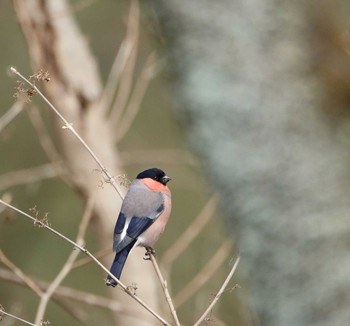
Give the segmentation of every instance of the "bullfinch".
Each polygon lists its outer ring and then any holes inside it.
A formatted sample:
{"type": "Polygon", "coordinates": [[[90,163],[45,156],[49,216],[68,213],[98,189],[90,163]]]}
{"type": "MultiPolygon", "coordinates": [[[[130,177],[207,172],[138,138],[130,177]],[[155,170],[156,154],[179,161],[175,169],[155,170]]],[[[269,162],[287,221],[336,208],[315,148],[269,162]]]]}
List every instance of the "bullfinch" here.
{"type": "MultiPolygon", "coordinates": [[[[119,215],[115,225],[114,234],[113,249],[116,253],[110,272],[119,280],[126,260],[132,248],[138,246],[142,246],[148,248],[152,248],[160,236],[163,232],[171,211],[171,193],[166,184],[171,180],[162,170],[156,168],[151,168],[138,174],[135,180],[133,180],[127,193],[123,201],[119,215]]],[[[107,275],[106,285],[116,286],[117,282],[107,275]]]]}

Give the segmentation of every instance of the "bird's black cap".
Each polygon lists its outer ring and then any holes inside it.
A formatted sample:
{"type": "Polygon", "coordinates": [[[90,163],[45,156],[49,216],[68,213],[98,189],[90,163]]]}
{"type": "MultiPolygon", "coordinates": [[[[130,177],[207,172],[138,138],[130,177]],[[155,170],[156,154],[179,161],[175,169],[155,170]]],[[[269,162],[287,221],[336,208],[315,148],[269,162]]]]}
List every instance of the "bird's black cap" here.
{"type": "Polygon", "coordinates": [[[165,173],[165,172],[160,169],[156,168],[151,168],[142,172],[137,175],[136,179],[141,179],[150,178],[155,180],[163,184],[164,185],[171,180],[165,173]]]}

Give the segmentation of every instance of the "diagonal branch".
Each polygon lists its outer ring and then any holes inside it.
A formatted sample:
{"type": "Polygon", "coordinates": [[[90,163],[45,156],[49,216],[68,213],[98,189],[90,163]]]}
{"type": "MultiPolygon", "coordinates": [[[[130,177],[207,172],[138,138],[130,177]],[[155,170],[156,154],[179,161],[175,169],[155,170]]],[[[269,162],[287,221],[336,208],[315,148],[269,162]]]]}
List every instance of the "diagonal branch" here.
{"type": "MultiPolygon", "coordinates": [[[[41,320],[43,320],[46,309],[49,301],[52,296],[57,288],[72,269],[72,266],[76,259],[79,254],[79,250],[74,249],[70,255],[60,271],[45,293],[41,295],[41,300],[36,314],[35,323],[39,324],[41,320]]],[[[77,237],[76,242],[82,245],[84,241],[84,236],[86,232],[87,228],[89,222],[91,217],[94,204],[94,201],[92,197],[90,197],[87,203],[86,208],[84,213],[80,224],[77,237]]]]}
{"type": "Polygon", "coordinates": [[[40,297],[43,293],[43,292],[39,286],[28,276],[18,267],[11,261],[7,258],[3,251],[0,248],[0,261],[11,270],[31,289],[40,297]]]}
{"type": "Polygon", "coordinates": [[[158,70],[158,66],[156,62],[156,57],[155,52],[152,52],[147,58],[143,68],[137,81],[133,91],[131,97],[119,124],[115,137],[116,142],[120,142],[130,128],[141,107],[141,103],[145,94],[150,81],[154,78],[158,70]]]}
{"type": "Polygon", "coordinates": [[[208,314],[213,308],[221,296],[228,284],[232,277],[235,272],[240,260],[240,256],[238,256],[231,270],[220,289],[211,303],[208,307],[203,314],[194,325],[195,326],[199,326],[201,322],[205,319],[208,314]]]}
{"type": "Polygon", "coordinates": [[[231,240],[227,239],[218,249],[211,259],[209,260],[198,274],[176,294],[174,300],[176,307],[180,306],[185,302],[201,288],[215,273],[219,268],[224,261],[229,255],[230,250],[232,245],[231,240]]]}
{"type": "Polygon", "coordinates": [[[176,326],[180,326],[180,324],[179,319],[178,319],[176,310],[173,303],[168,289],[167,282],[163,277],[160,270],[156,259],[155,258],[154,253],[150,250],[148,250],[146,254],[147,254],[153,265],[157,275],[163,288],[164,293],[168,304],[172,315],[175,322],[176,326]]]}
{"type": "Polygon", "coordinates": [[[1,305],[0,306],[0,321],[2,320],[2,316],[5,315],[12,318],[16,319],[16,320],[21,322],[27,324],[27,325],[38,326],[38,325],[32,323],[26,320],[9,313],[5,311],[1,305]]]}
{"type": "Polygon", "coordinates": [[[162,258],[162,262],[166,267],[168,271],[171,265],[186,249],[195,238],[200,234],[203,229],[208,223],[214,213],[217,206],[217,199],[216,195],[213,195],[206,204],[195,219],[191,224],[181,235],[177,240],[171,247],[167,249],[162,258]]]}
{"type": "Polygon", "coordinates": [[[19,100],[15,102],[11,107],[4,115],[0,117],[0,132],[24,109],[25,103],[24,101],[20,100],[19,100]]]}
{"type": "Polygon", "coordinates": [[[148,311],[155,317],[165,325],[171,325],[161,317],[154,311],[142,300],[126,286],[117,278],[92,254],[84,247],[75,242],[43,222],[30,215],[19,209],[11,205],[0,199],[0,203],[30,219],[38,225],[47,229],[56,235],[69,243],[91,258],[99,267],[117,282],[124,291],[126,293],[136,301],[148,311]]]}
{"type": "MultiPolygon", "coordinates": [[[[116,56],[111,69],[103,92],[101,97],[100,104],[101,109],[104,113],[111,109],[113,101],[114,96],[119,84],[124,81],[122,74],[125,70],[128,62],[132,61],[131,56],[136,50],[138,39],[139,27],[140,11],[139,4],[138,0],[131,0],[128,18],[127,23],[127,29],[125,37],[122,43],[116,56]]],[[[133,65],[136,63],[134,61],[133,65]]],[[[115,116],[115,121],[117,121],[115,116]]]]}
{"type": "Polygon", "coordinates": [[[53,178],[63,175],[57,171],[52,163],[48,163],[35,167],[16,171],[12,171],[2,175],[0,175],[0,191],[15,186],[28,184],[40,181],[46,179],[53,178]]]}
{"type": "Polygon", "coordinates": [[[107,180],[117,192],[122,199],[123,197],[122,193],[117,185],[114,178],[92,150],[75,129],[72,124],[69,123],[64,117],[56,108],[45,96],[35,84],[30,81],[19,72],[15,68],[11,67],[11,71],[18,76],[35,90],[36,93],[40,95],[40,96],[48,105],[53,112],[64,122],[64,126],[61,128],[67,129],[72,132],[72,133],[79,141],[92,157],[96,162],[101,169],[102,173],[107,177],[107,180]]]}

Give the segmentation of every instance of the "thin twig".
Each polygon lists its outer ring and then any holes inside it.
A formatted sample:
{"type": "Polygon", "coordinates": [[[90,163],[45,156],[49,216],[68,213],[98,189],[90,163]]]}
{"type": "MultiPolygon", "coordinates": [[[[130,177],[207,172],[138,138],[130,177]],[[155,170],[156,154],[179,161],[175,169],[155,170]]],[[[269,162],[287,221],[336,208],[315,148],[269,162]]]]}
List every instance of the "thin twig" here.
{"type": "MultiPolygon", "coordinates": [[[[116,130],[115,137],[116,142],[120,142],[130,128],[136,116],[140,109],[142,100],[146,92],[149,83],[157,73],[157,63],[155,63],[156,57],[155,52],[152,52],[147,58],[143,68],[133,90],[130,100],[127,106],[119,124],[119,128],[116,130]]],[[[113,124],[115,121],[113,118],[113,124]]]]}
{"type": "MultiPolygon", "coordinates": [[[[41,299],[38,307],[36,316],[35,321],[36,324],[39,324],[41,320],[43,320],[44,316],[48,303],[54,292],[71,270],[72,266],[80,252],[74,248],[72,252],[60,271],[47,290],[42,296],[41,294],[41,299]]],[[[77,237],[76,242],[83,245],[84,241],[84,236],[89,222],[91,217],[94,203],[93,197],[90,197],[87,203],[86,208],[81,221],[79,228],[77,237]]]]}
{"type": "Polygon", "coordinates": [[[51,138],[43,120],[40,114],[39,110],[35,105],[31,104],[28,110],[26,111],[35,130],[38,136],[39,142],[47,157],[52,163],[58,175],[68,184],[71,184],[66,176],[68,173],[66,166],[63,164],[61,156],[58,152],[51,138]]]}
{"type": "Polygon", "coordinates": [[[121,126],[120,120],[126,108],[130,95],[132,89],[134,72],[137,54],[137,49],[135,44],[132,50],[129,58],[122,73],[120,84],[114,101],[111,108],[110,113],[109,119],[113,125],[121,126]]]}
{"type": "Polygon", "coordinates": [[[112,106],[114,95],[118,87],[118,85],[122,80],[121,75],[127,63],[130,59],[131,54],[133,50],[137,45],[139,24],[139,1],[131,1],[129,13],[127,23],[127,29],[126,34],[122,42],[118,52],[116,56],[111,69],[100,101],[100,105],[102,112],[107,112],[112,106]]]}
{"type": "Polygon", "coordinates": [[[25,105],[24,101],[19,100],[15,102],[11,107],[0,119],[0,132],[22,111],[25,105]]]}
{"type": "Polygon", "coordinates": [[[101,162],[97,156],[77,132],[74,128],[63,116],[49,100],[45,96],[36,85],[26,78],[18,71],[13,67],[11,67],[11,71],[18,76],[35,90],[35,91],[48,105],[54,112],[64,123],[63,128],[70,130],[73,134],[81,143],[97,163],[101,169],[102,173],[104,173],[108,181],[117,192],[122,199],[123,197],[122,193],[117,184],[115,179],[101,162]]]}
{"type": "Polygon", "coordinates": [[[195,277],[179,291],[174,298],[175,306],[178,307],[185,303],[188,300],[205,284],[210,280],[221,265],[229,255],[231,248],[232,244],[231,240],[227,239],[218,249],[216,252],[197,275],[193,276],[195,277]]]}
{"type": "Polygon", "coordinates": [[[162,263],[169,271],[171,265],[186,249],[195,238],[200,234],[203,229],[208,223],[213,215],[216,209],[217,205],[217,199],[216,195],[213,195],[206,204],[200,212],[195,219],[180,236],[176,241],[171,247],[167,249],[162,258],[162,263]]]}
{"type": "Polygon", "coordinates": [[[36,167],[15,171],[12,171],[7,173],[0,176],[0,191],[15,186],[20,185],[24,185],[40,181],[45,179],[54,178],[62,175],[53,167],[55,166],[51,163],[47,163],[36,167]]]}
{"type": "MultiPolygon", "coordinates": [[[[125,314],[133,315],[135,314],[134,310],[130,309],[130,306],[124,305],[118,301],[91,293],[83,291],[78,290],[70,287],[60,285],[56,290],[53,296],[54,299],[59,298],[72,300],[92,306],[108,309],[112,311],[125,314]]],[[[17,284],[22,286],[26,286],[22,279],[21,279],[16,275],[12,272],[4,268],[0,268],[0,279],[17,284]]],[[[47,290],[50,285],[50,283],[38,280],[35,282],[41,287],[39,288],[43,291],[47,290]]]]}
{"type": "MultiPolygon", "coordinates": [[[[79,268],[88,264],[92,262],[90,258],[88,257],[84,257],[73,263],[72,269],[74,269],[79,268]]],[[[110,248],[105,248],[93,253],[93,255],[97,258],[102,258],[110,254],[111,252],[110,248]]]]}
{"type": "Polygon", "coordinates": [[[39,326],[28,321],[16,316],[9,313],[2,309],[1,310],[1,305],[0,307],[0,316],[1,314],[15,319],[19,321],[28,325],[37,326],[39,326]]]}
{"type": "MultiPolygon", "coordinates": [[[[77,307],[73,306],[69,301],[68,303],[66,297],[71,298],[64,295],[65,293],[63,287],[59,287],[53,297],[53,301],[63,309],[67,311],[72,317],[82,322],[82,313],[79,311],[77,311],[77,307]]],[[[0,279],[9,282],[25,287],[28,287],[28,284],[24,282],[21,278],[14,273],[14,272],[4,268],[0,268],[0,279]]],[[[49,283],[41,281],[31,278],[37,285],[42,293],[44,293],[50,285],[49,283]]],[[[76,299],[76,301],[87,302],[83,300],[90,294],[85,293],[84,299],[80,298],[78,293],[74,293],[74,297],[70,299],[76,299]]],[[[70,289],[73,291],[74,292],[74,289],[70,289]]]]}
{"type": "Polygon", "coordinates": [[[230,272],[224,282],[219,291],[215,296],[213,300],[203,314],[194,325],[195,326],[199,326],[201,322],[205,319],[208,314],[213,308],[221,296],[232,277],[235,272],[240,260],[240,256],[238,256],[230,272]]]}
{"type": "Polygon", "coordinates": [[[78,255],[79,255],[80,251],[73,249],[72,253],[70,255],[61,270],[56,277],[47,290],[41,297],[41,298],[37,311],[35,321],[35,325],[39,325],[41,320],[43,320],[47,306],[49,301],[56,289],[66,276],[67,276],[71,269],[71,266],[74,262],[78,255]]]}
{"type": "Polygon", "coordinates": [[[3,251],[0,248],[0,261],[11,270],[31,289],[40,297],[43,293],[40,287],[28,276],[18,267],[11,261],[7,258],[3,251]]]}
{"type": "Polygon", "coordinates": [[[32,103],[27,111],[26,111],[35,130],[38,136],[39,142],[47,157],[51,162],[55,162],[62,161],[61,157],[52,141],[43,119],[40,114],[39,109],[32,103]]]}
{"type": "Polygon", "coordinates": [[[106,273],[114,280],[117,282],[124,291],[146,309],[164,325],[171,325],[161,317],[154,311],[126,286],[117,278],[92,254],[84,247],[75,242],[49,226],[30,215],[11,205],[7,203],[0,199],[0,203],[30,219],[38,224],[43,227],[47,229],[59,237],[63,239],[84,253],[88,256],[106,273]]]}
{"type": "Polygon", "coordinates": [[[163,288],[166,300],[168,304],[176,326],[180,326],[180,324],[179,319],[178,319],[176,310],[173,303],[168,289],[167,282],[163,277],[160,270],[156,259],[155,258],[154,254],[150,251],[148,251],[148,254],[151,261],[153,265],[157,275],[163,288]]]}

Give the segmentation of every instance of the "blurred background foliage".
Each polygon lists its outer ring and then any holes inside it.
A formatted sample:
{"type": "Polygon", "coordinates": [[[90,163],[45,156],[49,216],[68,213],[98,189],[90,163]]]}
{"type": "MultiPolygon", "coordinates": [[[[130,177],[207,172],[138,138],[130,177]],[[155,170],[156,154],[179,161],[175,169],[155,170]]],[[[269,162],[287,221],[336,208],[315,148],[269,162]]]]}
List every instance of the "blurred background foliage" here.
{"type": "MultiPolygon", "coordinates": [[[[197,33],[199,37],[189,46],[196,50],[196,46],[205,48],[200,42],[203,34],[207,34],[214,39],[219,39],[222,35],[200,30],[186,15],[191,14],[200,21],[206,14],[205,10],[200,10],[194,5],[195,1],[186,3],[193,8],[186,10],[170,1],[164,6],[155,0],[148,2],[141,2],[141,21],[139,49],[134,77],[134,84],[149,53],[155,50],[163,68],[152,81],[148,88],[138,115],[129,131],[118,145],[124,170],[130,180],[137,172],[151,166],[161,167],[172,177],[171,186],[173,197],[173,213],[165,234],[156,246],[160,261],[163,254],[195,218],[211,197],[214,191],[213,184],[221,171],[210,171],[210,164],[229,165],[234,157],[232,153],[226,153],[230,160],[225,161],[218,157],[209,163],[208,155],[195,156],[188,144],[186,133],[191,136],[195,131],[191,130],[196,112],[191,115],[180,108],[187,100],[181,101],[178,96],[179,92],[190,94],[187,104],[196,106],[195,97],[190,89],[191,83],[184,83],[174,90],[173,86],[185,75],[195,69],[182,54],[181,41],[186,42],[186,31],[197,33]],[[167,19],[170,11],[173,20],[184,24],[183,34],[176,35],[182,27],[167,19]]],[[[275,45],[273,36],[270,41],[276,48],[264,49],[273,58],[276,53],[276,63],[268,56],[262,70],[268,77],[275,67],[283,72],[275,75],[276,81],[254,71],[255,63],[245,71],[244,64],[254,57],[254,53],[246,59],[244,51],[237,57],[242,63],[233,60],[229,51],[227,62],[220,62],[223,51],[217,53],[215,47],[199,57],[208,59],[208,66],[204,59],[198,66],[204,62],[203,69],[196,76],[199,85],[198,94],[202,94],[205,101],[213,94],[219,97],[221,84],[205,79],[211,56],[220,67],[228,63],[227,74],[231,73],[230,68],[239,70],[242,66],[244,73],[238,80],[229,79],[230,84],[235,82],[237,87],[232,89],[237,96],[232,101],[239,108],[254,99],[254,88],[257,83],[255,79],[261,78],[266,90],[278,98],[277,90],[288,78],[284,78],[283,73],[291,71],[302,71],[316,79],[322,91],[313,93],[309,96],[316,101],[307,102],[306,107],[298,95],[293,97],[295,89],[287,87],[283,89],[290,102],[301,102],[299,110],[295,117],[293,112],[288,113],[295,123],[292,127],[287,124],[287,130],[298,135],[298,126],[303,125],[301,112],[316,102],[323,102],[316,110],[323,111],[322,120],[327,127],[333,127],[334,147],[347,156],[347,121],[349,117],[350,91],[350,26],[349,22],[350,6],[347,0],[311,2],[314,6],[314,11],[300,10],[303,5],[286,1],[278,4],[271,13],[271,22],[277,39],[280,29],[289,39],[275,45]],[[294,27],[299,25],[307,26],[305,36],[301,43],[307,39],[307,48],[293,47],[293,42],[301,33],[293,38],[294,27]],[[295,63],[290,58],[301,53],[301,58],[313,58],[308,62],[296,62],[295,67],[284,69],[282,61],[295,63]],[[283,45],[287,48],[292,43],[291,52],[286,51],[287,57],[278,57],[279,51],[283,52],[283,45]],[[274,18],[280,18],[285,24],[276,29],[274,18]],[[208,91],[205,87],[213,82],[214,87],[208,91]],[[248,76],[246,85],[240,84],[241,80],[248,76]],[[295,14],[299,9],[303,16],[295,14]],[[247,84],[249,91],[243,92],[247,84]],[[339,124],[343,129],[338,132],[339,124]],[[311,54],[304,54],[311,49],[311,54]]],[[[194,277],[215,253],[217,249],[227,237],[234,239],[235,223],[224,223],[220,216],[226,215],[226,221],[239,223],[240,227],[243,249],[256,249],[255,253],[243,257],[243,265],[248,261],[250,272],[256,274],[251,279],[242,272],[231,283],[231,288],[236,281],[241,284],[241,288],[225,292],[215,309],[212,323],[216,325],[257,325],[255,318],[261,317],[261,325],[300,325],[296,322],[272,323],[280,319],[269,316],[280,313],[288,319],[282,308],[284,300],[288,298],[279,292],[280,283],[273,279],[268,260],[272,258],[272,271],[283,277],[283,268],[295,273],[288,282],[295,282],[296,300],[301,306],[305,296],[301,295],[299,300],[301,274],[296,274],[300,265],[290,268],[287,252],[291,247],[280,232],[280,240],[277,236],[280,218],[273,220],[274,209],[265,222],[266,234],[260,231],[264,228],[264,209],[256,209],[253,214],[245,214],[245,203],[258,205],[269,195],[270,185],[274,194],[285,195],[288,206],[284,213],[291,207],[299,207],[301,194],[297,192],[288,197],[287,193],[289,184],[284,189],[283,176],[272,187],[269,180],[260,187],[261,198],[254,202],[237,190],[237,197],[231,197],[230,188],[220,187],[219,181],[216,186],[220,193],[222,201],[237,206],[237,216],[231,212],[226,204],[225,215],[216,210],[214,216],[196,240],[174,264],[171,273],[171,285],[172,293],[178,293],[184,285],[194,277]],[[261,315],[256,316],[247,307],[244,301],[249,292],[248,287],[251,283],[256,301],[260,300],[261,315]],[[279,255],[286,256],[287,264],[274,261],[275,251],[280,251],[279,255]],[[259,252],[260,246],[264,251],[270,239],[271,245],[263,255],[259,252]],[[270,283],[272,288],[264,288],[267,279],[270,283]],[[252,242],[250,237],[254,232],[257,237],[252,242]],[[269,303],[274,308],[264,312],[269,303]],[[254,286],[261,290],[254,293],[254,286]]],[[[71,238],[75,237],[80,219],[84,208],[78,195],[59,178],[47,179],[32,183],[9,187],[1,187],[1,181],[11,179],[9,172],[38,166],[48,161],[40,145],[36,134],[26,112],[22,112],[0,134],[0,196],[10,195],[14,205],[26,211],[35,205],[43,212],[49,212],[50,224],[71,238]]],[[[43,230],[33,227],[30,222],[6,210],[1,214],[0,227],[0,247],[12,261],[31,276],[50,282],[62,265],[71,250],[70,246],[43,230]]],[[[106,80],[111,66],[126,31],[126,19],[129,8],[129,2],[112,0],[70,0],[77,21],[98,63],[102,79],[106,80]]],[[[13,94],[16,82],[5,73],[10,66],[15,66],[24,74],[28,76],[33,73],[30,68],[26,45],[18,25],[11,1],[1,0],[0,5],[0,87],[1,95],[0,116],[7,112],[14,102],[13,94]]],[[[233,263],[235,252],[232,246],[232,251],[219,270],[192,299],[180,307],[178,314],[185,325],[190,324],[203,310],[211,300],[233,263]]],[[[39,299],[30,291],[0,279],[0,302],[7,310],[32,321],[39,299]]],[[[103,295],[108,295],[103,280],[104,275],[92,263],[73,271],[63,283],[78,289],[103,295]]],[[[83,312],[83,325],[112,324],[111,313],[104,309],[90,308],[82,304],[75,305],[83,312]]],[[[254,36],[255,21],[261,18],[259,8],[253,7],[252,14],[242,18],[244,25],[253,28],[245,30],[225,30],[223,34],[236,33],[236,44],[249,45],[253,38],[247,41],[241,34],[254,36]]],[[[52,324],[77,325],[81,324],[60,307],[53,303],[49,307],[46,315],[52,324]]],[[[86,236],[86,243],[92,251],[99,249],[93,220],[86,236]]],[[[52,120],[41,100],[35,97],[33,101],[38,105],[49,129],[52,129],[52,120]]],[[[233,188],[240,184],[235,178],[238,174],[234,166],[224,175],[233,188]]],[[[237,129],[244,136],[253,130],[256,126],[260,127],[260,122],[253,126],[242,123],[237,129]]],[[[222,26],[221,17],[210,17],[208,29],[222,26]]],[[[212,5],[212,12],[225,5],[225,0],[217,6],[205,1],[206,9],[212,5]]],[[[260,133],[254,144],[248,143],[245,149],[252,145],[252,152],[259,148],[260,133]]],[[[321,182],[321,186],[314,193],[326,193],[325,189],[333,188],[321,182]]],[[[285,136],[271,131],[271,143],[285,136]]],[[[261,103],[262,108],[268,110],[261,118],[268,117],[271,112],[269,104],[261,103]]],[[[284,226],[292,230],[297,224],[290,218],[284,226]]],[[[248,165],[241,162],[244,171],[249,171],[251,160],[247,159],[248,165]]],[[[342,166],[329,164],[329,169],[333,171],[342,166]]],[[[346,192],[349,178],[343,178],[344,188],[346,192]]],[[[215,104],[210,113],[217,119],[215,104]]],[[[325,207],[335,210],[336,201],[325,207]]],[[[274,6],[274,1],[265,1],[261,4],[274,6]]],[[[258,53],[257,60],[264,59],[265,53],[258,53]]],[[[302,256],[301,247],[295,253],[296,257],[302,256]]],[[[231,110],[228,121],[238,112],[231,110]]],[[[251,175],[261,177],[257,171],[250,171],[251,175]]],[[[314,249],[312,254],[317,266],[317,256],[314,249]]],[[[241,179],[251,181],[250,176],[244,175],[241,179]]],[[[262,32],[257,27],[258,33],[261,37],[267,36],[262,32]]],[[[244,6],[236,6],[238,15],[244,6]]],[[[277,122],[278,131],[285,126],[277,122]]],[[[257,183],[252,182],[252,188],[255,192],[257,183]]],[[[266,119],[268,128],[272,119],[266,119]]],[[[301,86],[300,97],[305,95],[301,86]]],[[[345,298],[339,305],[349,302],[345,298]]],[[[322,254],[321,244],[317,253],[322,254]]],[[[274,99],[269,98],[272,108],[274,99]]],[[[233,139],[239,144],[240,137],[233,139]]],[[[111,243],[112,239],[113,224],[111,225],[111,243]]],[[[306,137],[314,132],[313,127],[306,137]]],[[[196,147],[195,138],[191,138],[193,143],[196,147]]],[[[282,278],[282,285],[288,281],[282,278]]],[[[213,144],[221,149],[218,142],[213,144]]],[[[285,99],[280,99],[282,107],[285,99]]],[[[338,187],[337,182],[330,186],[338,187]]],[[[229,2],[234,5],[240,1],[229,2]]],[[[334,218],[341,216],[336,212],[334,218]]],[[[257,37],[257,44],[262,40],[257,37]]],[[[305,144],[301,141],[300,149],[305,144]]],[[[296,158],[299,154],[296,147],[296,158]]],[[[309,301],[318,304],[316,300],[309,301]]],[[[342,163],[349,161],[345,158],[342,163]]],[[[305,201],[309,203],[307,195],[305,201]]]]}
{"type": "MultiPolygon", "coordinates": [[[[144,98],[140,112],[129,131],[118,146],[125,161],[123,165],[129,179],[133,179],[137,172],[151,166],[161,167],[172,177],[171,186],[173,197],[173,213],[165,235],[157,245],[158,257],[175,241],[201,210],[213,193],[213,189],[207,182],[196,159],[190,152],[181,126],[172,107],[168,76],[163,69],[151,83],[144,98]]],[[[0,247],[11,260],[32,277],[50,282],[63,264],[71,250],[70,246],[48,232],[32,226],[29,221],[7,210],[1,214],[0,227],[0,247]]],[[[107,78],[110,68],[125,33],[129,3],[125,1],[76,1],[71,2],[77,21],[97,60],[103,81],[107,78]]],[[[26,211],[36,205],[42,213],[49,212],[49,224],[74,240],[83,210],[81,198],[58,177],[1,189],[0,195],[11,195],[13,205],[26,211]]],[[[16,81],[7,74],[9,66],[14,66],[27,76],[32,74],[25,42],[17,22],[11,1],[5,0],[0,3],[0,80],[1,97],[0,116],[8,111],[14,102],[16,81]]],[[[22,112],[0,133],[0,172],[4,180],[12,177],[6,173],[38,166],[48,162],[26,112],[22,112]]],[[[176,293],[199,271],[222,243],[225,232],[217,211],[211,221],[195,242],[174,265],[171,280],[172,292],[176,293]]],[[[33,319],[39,300],[31,291],[0,279],[0,303],[9,311],[29,320],[33,319]]],[[[178,311],[183,320],[191,321],[203,311],[233,264],[234,251],[230,257],[200,292],[178,311]]],[[[72,272],[63,283],[84,291],[107,295],[103,281],[104,275],[92,263],[72,272]]],[[[162,56],[159,32],[153,21],[146,15],[141,15],[141,21],[139,51],[135,71],[136,78],[147,55],[155,49],[162,56]]],[[[78,305],[86,313],[84,325],[111,324],[110,314],[107,310],[78,305]]],[[[52,302],[46,316],[53,325],[76,325],[81,324],[52,302]]],[[[232,318],[232,304],[235,300],[235,293],[225,293],[215,313],[228,323],[232,318]]],[[[93,220],[86,237],[87,246],[91,251],[98,250],[93,220]]],[[[44,103],[36,97],[32,100],[39,107],[48,129],[52,130],[52,122],[44,103]]],[[[111,227],[111,243],[114,224],[111,227]]]]}

